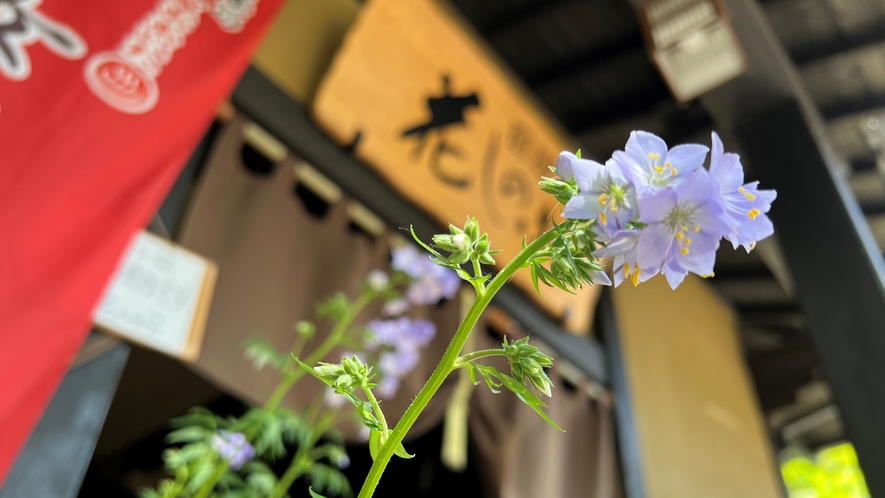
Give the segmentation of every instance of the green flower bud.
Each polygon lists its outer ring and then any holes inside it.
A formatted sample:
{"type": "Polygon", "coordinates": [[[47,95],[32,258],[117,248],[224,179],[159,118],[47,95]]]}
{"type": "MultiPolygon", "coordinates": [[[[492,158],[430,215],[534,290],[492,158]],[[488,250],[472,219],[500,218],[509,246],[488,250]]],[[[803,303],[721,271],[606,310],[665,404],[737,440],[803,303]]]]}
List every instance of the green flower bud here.
{"type": "Polygon", "coordinates": [[[486,240],[480,240],[475,247],[475,251],[480,255],[489,253],[490,249],[490,243],[486,240]]]}
{"type": "Polygon", "coordinates": [[[314,370],[316,374],[324,378],[331,379],[336,378],[344,372],[343,368],[339,365],[335,364],[320,364],[320,366],[315,367],[314,370]]]}
{"type": "Polygon", "coordinates": [[[464,263],[468,261],[471,256],[471,252],[467,251],[462,252],[454,252],[449,256],[448,261],[453,264],[459,265],[464,263]]]}
{"type": "Polygon", "coordinates": [[[471,218],[466,224],[464,229],[464,233],[468,236],[471,242],[476,242],[479,237],[479,225],[476,218],[471,218]]]}
{"type": "Polygon", "coordinates": [[[452,245],[456,251],[466,251],[470,247],[471,241],[467,234],[463,233],[462,234],[454,235],[452,238],[452,245]]]}
{"type": "Polygon", "coordinates": [[[445,251],[451,252],[456,250],[453,240],[454,235],[438,234],[431,237],[434,245],[445,251]]]}
{"type": "Polygon", "coordinates": [[[296,332],[300,335],[306,339],[312,338],[315,333],[316,329],[314,324],[310,322],[306,321],[298,321],[294,327],[296,332]]]}

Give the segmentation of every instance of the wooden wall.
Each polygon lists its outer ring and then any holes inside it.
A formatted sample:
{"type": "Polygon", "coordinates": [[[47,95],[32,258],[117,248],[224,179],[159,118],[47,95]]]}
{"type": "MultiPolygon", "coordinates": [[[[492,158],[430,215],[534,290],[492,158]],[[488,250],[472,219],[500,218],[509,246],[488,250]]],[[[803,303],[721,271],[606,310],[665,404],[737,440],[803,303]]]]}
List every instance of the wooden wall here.
{"type": "Polygon", "coordinates": [[[699,278],[687,278],[678,290],[672,291],[660,275],[639,287],[622,286],[613,293],[639,440],[647,498],[772,498],[781,496],[774,459],[762,417],[742,354],[733,311],[699,278]]]}

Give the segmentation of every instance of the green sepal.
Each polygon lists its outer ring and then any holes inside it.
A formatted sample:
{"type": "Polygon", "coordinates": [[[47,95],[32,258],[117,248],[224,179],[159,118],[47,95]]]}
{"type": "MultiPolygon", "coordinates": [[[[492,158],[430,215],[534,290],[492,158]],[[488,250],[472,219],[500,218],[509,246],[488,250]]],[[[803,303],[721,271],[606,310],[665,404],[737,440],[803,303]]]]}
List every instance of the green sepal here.
{"type": "Polygon", "coordinates": [[[404,459],[410,459],[414,458],[415,454],[409,454],[404,448],[404,447],[401,442],[399,442],[394,452],[394,454],[397,456],[404,459]]]}
{"type": "Polygon", "coordinates": [[[382,438],[382,431],[378,430],[370,430],[369,440],[369,444],[370,454],[374,462],[380,452],[383,443],[382,438]]]}

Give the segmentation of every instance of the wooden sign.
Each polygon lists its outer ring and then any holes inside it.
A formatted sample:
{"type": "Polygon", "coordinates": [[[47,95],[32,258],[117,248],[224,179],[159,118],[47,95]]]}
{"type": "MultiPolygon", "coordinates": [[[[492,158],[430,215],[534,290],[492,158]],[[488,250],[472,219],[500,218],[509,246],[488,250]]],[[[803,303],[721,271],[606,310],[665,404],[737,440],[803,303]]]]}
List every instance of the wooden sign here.
{"type": "MultiPolygon", "coordinates": [[[[400,194],[422,207],[441,223],[463,225],[467,216],[475,216],[490,236],[493,248],[505,250],[497,259],[505,263],[519,251],[524,235],[530,240],[550,225],[552,216],[560,211],[553,197],[540,191],[537,184],[561,151],[575,148],[530,101],[510,77],[484,53],[477,42],[435,2],[428,0],[399,1],[374,0],[365,4],[319,89],[313,107],[315,118],[322,127],[341,144],[355,144],[354,153],[384,177],[400,194]]],[[[567,329],[586,332],[597,293],[587,289],[576,296],[551,288],[539,303],[554,315],[564,319],[567,329]]],[[[527,272],[519,272],[513,279],[525,292],[536,297],[527,272]]]]}
{"type": "Polygon", "coordinates": [[[96,328],[144,346],[187,361],[195,361],[198,357],[218,270],[214,263],[148,232],[141,232],[135,236],[122,263],[113,277],[93,316],[96,328]]]}

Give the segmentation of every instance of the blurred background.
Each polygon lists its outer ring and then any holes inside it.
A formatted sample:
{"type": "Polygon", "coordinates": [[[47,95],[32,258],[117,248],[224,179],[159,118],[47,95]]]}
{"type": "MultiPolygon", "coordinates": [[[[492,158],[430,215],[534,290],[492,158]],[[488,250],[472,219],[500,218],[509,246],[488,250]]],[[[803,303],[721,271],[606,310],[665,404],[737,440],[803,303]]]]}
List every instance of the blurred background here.
{"type": "MultiPolygon", "coordinates": [[[[221,105],[146,230],[212,261],[219,272],[198,358],[163,350],[106,326],[92,332],[0,491],[0,498],[131,496],[163,477],[161,458],[169,420],[196,404],[236,416],[261,397],[265,385],[245,383],[234,344],[254,332],[270,334],[302,317],[314,302],[352,283],[385,256],[390,244],[412,223],[424,237],[470,213],[487,225],[493,240],[506,248],[542,227],[551,208],[532,189],[559,151],[581,149],[583,157],[604,161],[636,130],[652,131],[669,143],[709,143],[715,129],[729,149],[741,154],[748,178],[780,193],[771,211],[776,233],[749,253],[724,244],[718,252],[715,279],[691,279],[673,293],[659,277],[641,286],[535,299],[525,281],[514,281],[478,334],[485,343],[531,333],[558,362],[554,381],[562,401],[550,409],[570,432],[561,441],[510,404],[484,392],[449,400],[469,406],[466,443],[455,446],[465,465],[442,461],[445,426],[456,423],[444,410],[429,418],[408,447],[418,458],[392,463],[377,496],[621,497],[719,497],[860,498],[885,494],[885,284],[885,2],[879,0],[425,0],[289,0],[283,4],[235,90],[221,105]],[[327,276],[307,269],[336,267],[327,276]]],[[[350,438],[348,476],[357,489],[371,463],[364,443],[350,438]]],[[[459,318],[458,299],[434,307],[432,319],[443,325],[459,318]]],[[[306,496],[307,482],[290,495],[306,496]]]]}

